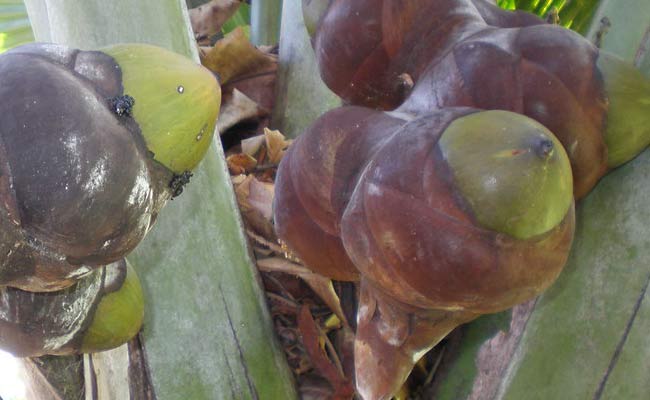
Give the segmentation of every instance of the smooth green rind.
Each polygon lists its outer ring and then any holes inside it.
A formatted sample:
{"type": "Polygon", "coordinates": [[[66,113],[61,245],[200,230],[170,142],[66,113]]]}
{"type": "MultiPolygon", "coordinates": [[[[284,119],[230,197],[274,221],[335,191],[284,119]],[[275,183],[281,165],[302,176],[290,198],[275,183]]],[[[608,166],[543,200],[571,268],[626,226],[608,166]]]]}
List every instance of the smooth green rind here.
{"type": "MultiPolygon", "coordinates": [[[[638,157],[605,176],[594,190],[578,204],[576,216],[577,223],[573,251],[565,270],[554,285],[540,297],[520,335],[509,328],[500,333],[513,340],[514,356],[486,358],[481,351],[492,349],[495,354],[503,354],[503,347],[484,338],[478,347],[470,338],[462,342],[456,358],[444,372],[449,378],[442,382],[435,394],[437,400],[457,400],[480,397],[481,389],[486,387],[486,378],[477,367],[503,364],[507,368],[496,372],[497,378],[487,383],[496,385],[497,392],[489,398],[497,400],[578,399],[646,399],[650,390],[647,378],[650,356],[650,346],[647,333],[650,328],[650,307],[647,289],[650,275],[650,238],[648,224],[650,213],[647,200],[650,195],[650,153],[646,150],[638,157]]],[[[650,11],[645,0],[619,1],[603,0],[590,28],[592,39],[605,15],[611,20],[613,26],[603,40],[603,48],[641,66],[641,72],[647,76],[650,72],[650,57],[643,51],[646,32],[650,26],[650,11]]],[[[471,323],[466,328],[473,338],[487,333],[490,340],[495,337],[478,323],[471,323]]],[[[501,318],[497,315],[483,317],[488,320],[501,318]]]]}
{"type": "Polygon", "coordinates": [[[605,51],[601,51],[597,62],[597,66],[602,75],[609,104],[605,137],[605,141],[608,151],[608,167],[614,168],[632,159],[650,144],[650,80],[631,64],[605,51]]]}
{"type": "Polygon", "coordinates": [[[144,303],[142,289],[137,273],[127,260],[127,270],[125,279],[121,287],[116,291],[106,294],[100,301],[95,311],[91,324],[84,334],[81,348],[81,352],[94,352],[107,350],[120,346],[135,336],[141,328],[144,315],[144,303]]]}
{"type": "MultiPolygon", "coordinates": [[[[277,343],[256,271],[249,254],[221,146],[214,143],[182,195],[162,210],[153,229],[129,258],[138,266],[146,302],[143,338],[149,370],[156,397],[160,400],[176,399],[211,400],[216,398],[249,399],[296,399],[297,395],[285,357],[277,343]]],[[[157,0],[127,1],[27,0],[27,7],[39,40],[52,40],[83,48],[101,48],[115,43],[146,42],[167,48],[199,61],[184,2],[179,0],[161,2],[157,0]]]]}
{"type": "Polygon", "coordinates": [[[272,117],[272,128],[281,130],[284,135],[294,138],[309,126],[318,117],[325,111],[341,105],[341,99],[328,89],[320,78],[313,51],[303,20],[302,6],[301,1],[284,1],[280,41],[277,95],[272,117]]]}
{"type": "Polygon", "coordinates": [[[121,67],[124,93],[133,97],[135,101],[132,114],[139,126],[148,149],[153,153],[154,159],[178,174],[193,170],[204,156],[211,142],[221,101],[221,92],[215,77],[206,69],[189,59],[178,54],[158,47],[141,44],[123,44],[105,48],[101,50],[114,58],[121,67]]]}
{"type": "Polygon", "coordinates": [[[442,134],[439,143],[441,151],[449,166],[456,186],[473,211],[474,215],[482,226],[521,239],[526,239],[546,232],[557,226],[565,217],[573,201],[573,182],[569,159],[561,144],[550,131],[532,119],[508,111],[483,111],[459,118],[451,123],[442,134]]]}

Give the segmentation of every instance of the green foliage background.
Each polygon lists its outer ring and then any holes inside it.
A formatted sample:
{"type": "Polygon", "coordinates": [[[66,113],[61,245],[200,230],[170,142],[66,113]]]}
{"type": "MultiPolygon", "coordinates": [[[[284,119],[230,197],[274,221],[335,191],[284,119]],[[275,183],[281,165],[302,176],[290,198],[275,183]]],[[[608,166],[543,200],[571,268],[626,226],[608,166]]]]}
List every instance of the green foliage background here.
{"type": "Polygon", "coordinates": [[[599,3],[599,0],[498,0],[497,2],[500,7],[511,10],[519,9],[531,12],[543,18],[554,8],[558,10],[561,25],[584,34],[588,28],[591,20],[599,3]]]}
{"type": "MultiPolygon", "coordinates": [[[[0,0],[0,53],[17,46],[34,41],[34,36],[23,0],[0,0]]],[[[222,33],[225,35],[237,27],[242,26],[248,36],[250,32],[251,8],[249,4],[243,3],[235,14],[222,26],[222,33]]],[[[188,0],[188,7],[192,7],[192,2],[188,0]]],[[[196,2],[197,5],[203,2],[196,2]]]]}
{"type": "Polygon", "coordinates": [[[34,40],[34,38],[25,7],[22,1],[18,0],[0,0],[0,54],[8,49],[34,40]]]}
{"type": "MultiPolygon", "coordinates": [[[[498,0],[497,2],[500,7],[511,10],[518,9],[528,11],[544,17],[554,8],[558,9],[560,20],[560,24],[584,34],[599,3],[599,0],[498,0]]],[[[23,1],[19,0],[0,0],[0,53],[17,46],[35,40],[32,32],[23,1]]],[[[250,31],[251,9],[249,4],[243,3],[237,13],[225,23],[222,29],[224,35],[239,26],[243,26],[248,35],[250,31]]],[[[195,5],[192,1],[188,1],[188,6],[195,5]]]]}

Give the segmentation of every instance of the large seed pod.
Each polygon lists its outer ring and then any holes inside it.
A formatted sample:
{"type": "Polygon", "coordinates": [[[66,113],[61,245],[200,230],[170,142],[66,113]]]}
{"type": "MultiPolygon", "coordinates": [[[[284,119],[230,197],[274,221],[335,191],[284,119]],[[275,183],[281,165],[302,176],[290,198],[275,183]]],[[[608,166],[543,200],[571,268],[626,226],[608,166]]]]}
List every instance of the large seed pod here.
{"type": "Polygon", "coordinates": [[[572,180],[566,154],[556,138],[541,125],[525,117],[505,111],[478,111],[469,109],[446,109],[418,118],[350,106],[331,111],[320,118],[294,142],[282,161],[277,175],[274,219],[277,234],[309,267],[324,275],[346,280],[356,280],[360,271],[381,287],[403,286],[393,294],[402,301],[419,307],[470,308],[476,312],[493,312],[506,308],[538,293],[553,281],[563,265],[572,237],[572,180]],[[499,270],[510,278],[489,274],[490,270],[499,270]],[[400,260],[408,261],[408,272],[399,266],[400,260]],[[430,266],[450,263],[448,269],[430,266]],[[470,289],[467,285],[474,281],[478,285],[470,289]],[[486,278],[471,279],[484,273],[486,278]]]}
{"type": "Polygon", "coordinates": [[[650,95],[650,82],[630,66],[601,51],[575,32],[545,23],[531,14],[502,10],[483,0],[417,0],[406,4],[395,0],[369,1],[355,2],[331,1],[323,15],[309,18],[320,21],[313,40],[315,52],[324,81],[332,90],[351,103],[386,109],[400,107],[400,111],[419,114],[435,108],[458,106],[508,110],[524,114],[543,124],[559,138],[569,155],[572,164],[576,199],[589,192],[606,171],[632,158],[650,144],[650,133],[647,100],[650,95]]]}
{"type": "MultiPolygon", "coordinates": [[[[446,53],[454,41],[460,40],[485,27],[483,16],[471,1],[443,0],[415,0],[407,2],[391,0],[363,0],[352,2],[332,0],[303,0],[303,8],[307,25],[311,26],[313,47],[323,81],[337,94],[350,103],[376,108],[393,109],[400,105],[408,94],[413,84],[431,61],[446,53]]],[[[487,4],[486,10],[491,20],[503,15],[487,4]]],[[[543,23],[533,16],[527,23],[543,23]]]]}
{"type": "Polygon", "coordinates": [[[397,390],[418,358],[457,325],[483,314],[503,310],[538,295],[557,278],[567,259],[573,236],[574,222],[571,164],[559,141],[544,126],[524,116],[504,111],[478,111],[470,109],[443,109],[418,118],[408,114],[388,113],[353,106],[336,109],[324,115],[295,141],[281,163],[276,180],[275,219],[277,235],[314,271],[338,279],[361,280],[364,292],[359,308],[355,355],[358,389],[368,399],[383,398],[397,390]]]}
{"type": "Polygon", "coordinates": [[[504,111],[486,111],[458,117],[452,114],[441,120],[439,113],[413,120],[394,134],[366,164],[341,219],[341,238],[348,255],[364,276],[402,302],[424,308],[455,310],[463,309],[478,313],[496,312],[508,308],[540,293],[555,280],[566,260],[573,232],[571,172],[567,157],[557,139],[542,126],[527,118],[504,111]],[[399,161],[407,153],[407,160],[399,161]]]}
{"type": "Polygon", "coordinates": [[[0,288],[0,348],[20,357],[102,351],[119,346],[133,337],[141,328],[144,311],[142,291],[135,269],[122,260],[95,271],[69,288],[57,292],[35,293],[9,287],[0,288]]]}
{"type": "Polygon", "coordinates": [[[480,0],[467,1],[445,0],[416,0],[407,2],[363,0],[352,2],[329,0],[303,0],[303,10],[305,22],[313,38],[314,49],[323,80],[331,89],[345,100],[355,104],[391,109],[396,108],[407,96],[412,83],[407,80],[417,80],[430,62],[448,51],[454,43],[470,35],[487,24],[502,27],[516,27],[543,24],[542,20],[531,14],[523,12],[505,12],[494,5],[480,0]]]}
{"type": "Polygon", "coordinates": [[[359,279],[359,274],[347,255],[340,240],[340,221],[356,183],[357,179],[367,161],[387,137],[387,132],[393,132],[406,122],[371,109],[351,106],[334,110],[322,116],[290,146],[281,163],[275,180],[274,216],[275,228],[278,237],[286,241],[290,248],[314,271],[338,280],[354,281],[359,279]]]}
{"type": "Polygon", "coordinates": [[[0,112],[3,116],[0,125],[0,284],[38,291],[61,289],[92,269],[120,259],[140,242],[153,223],[159,211],[171,195],[179,193],[191,170],[204,154],[210,141],[219,107],[220,94],[217,82],[210,72],[181,56],[156,47],[144,45],[121,45],[101,51],[81,51],[54,44],[31,44],[14,49],[0,57],[0,112]]]}

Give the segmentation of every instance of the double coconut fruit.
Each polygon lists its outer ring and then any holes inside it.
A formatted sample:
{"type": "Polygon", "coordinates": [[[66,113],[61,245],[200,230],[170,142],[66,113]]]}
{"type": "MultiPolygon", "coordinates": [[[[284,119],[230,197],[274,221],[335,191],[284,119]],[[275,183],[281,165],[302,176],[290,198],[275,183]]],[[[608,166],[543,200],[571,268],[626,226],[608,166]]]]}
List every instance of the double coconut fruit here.
{"type": "Polygon", "coordinates": [[[220,104],[220,87],[211,72],[182,56],[155,46],[136,44],[117,45],[97,51],[83,51],[60,45],[36,43],[15,48],[0,56],[0,234],[0,347],[22,356],[98,351],[117,346],[132,337],[140,328],[144,308],[141,288],[134,270],[122,259],[144,238],[167,200],[179,194],[210,145],[220,104]]]}

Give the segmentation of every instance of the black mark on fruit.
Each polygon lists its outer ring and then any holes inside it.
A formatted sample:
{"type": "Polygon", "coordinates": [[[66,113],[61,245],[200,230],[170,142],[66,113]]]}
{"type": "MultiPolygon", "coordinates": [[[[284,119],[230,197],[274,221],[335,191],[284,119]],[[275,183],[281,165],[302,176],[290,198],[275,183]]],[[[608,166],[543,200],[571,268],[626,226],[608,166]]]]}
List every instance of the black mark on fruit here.
{"type": "Polygon", "coordinates": [[[121,95],[109,99],[109,103],[113,112],[119,116],[131,116],[132,109],[135,104],[135,99],[128,95],[121,95]]]}
{"type": "Polygon", "coordinates": [[[185,171],[179,175],[175,174],[171,180],[169,186],[172,192],[172,198],[179,196],[183,192],[184,186],[188,184],[193,174],[189,171],[185,171]]]}
{"type": "Polygon", "coordinates": [[[536,153],[540,158],[545,159],[549,158],[553,154],[554,146],[552,141],[548,139],[544,139],[539,142],[539,143],[536,149],[536,153]]]}

